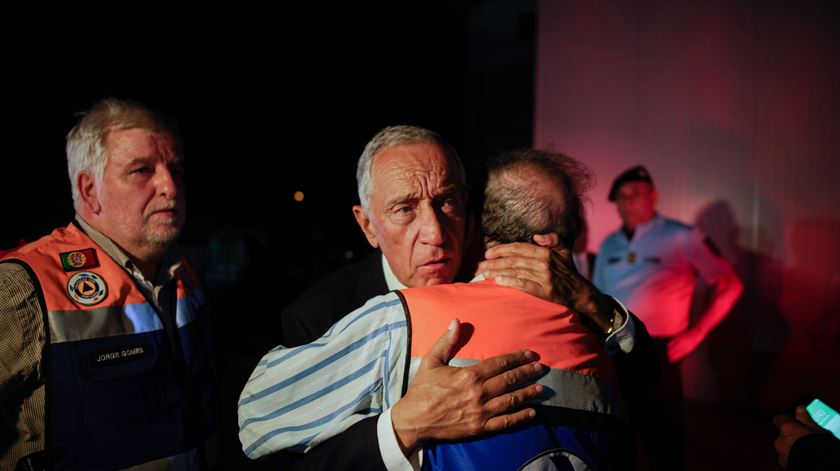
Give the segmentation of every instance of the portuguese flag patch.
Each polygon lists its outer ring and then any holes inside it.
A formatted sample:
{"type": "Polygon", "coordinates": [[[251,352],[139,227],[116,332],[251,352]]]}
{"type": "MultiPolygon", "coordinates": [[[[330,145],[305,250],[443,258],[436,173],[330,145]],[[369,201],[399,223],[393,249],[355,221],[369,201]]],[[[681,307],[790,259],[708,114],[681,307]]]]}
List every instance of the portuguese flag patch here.
{"type": "Polygon", "coordinates": [[[69,252],[61,253],[60,256],[63,268],[65,272],[75,271],[87,268],[99,267],[99,263],[95,249],[91,248],[69,252]]]}

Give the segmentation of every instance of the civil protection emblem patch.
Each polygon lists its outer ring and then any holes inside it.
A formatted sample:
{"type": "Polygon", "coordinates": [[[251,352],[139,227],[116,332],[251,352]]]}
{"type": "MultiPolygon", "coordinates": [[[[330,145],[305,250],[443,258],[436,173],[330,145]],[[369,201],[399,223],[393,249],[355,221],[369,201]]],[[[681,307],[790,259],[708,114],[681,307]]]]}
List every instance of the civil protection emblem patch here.
{"type": "Polygon", "coordinates": [[[71,300],[81,305],[90,306],[100,303],[107,297],[107,285],[103,278],[97,274],[92,272],[84,271],[76,273],[69,278],[67,285],[67,293],[71,300]]]}

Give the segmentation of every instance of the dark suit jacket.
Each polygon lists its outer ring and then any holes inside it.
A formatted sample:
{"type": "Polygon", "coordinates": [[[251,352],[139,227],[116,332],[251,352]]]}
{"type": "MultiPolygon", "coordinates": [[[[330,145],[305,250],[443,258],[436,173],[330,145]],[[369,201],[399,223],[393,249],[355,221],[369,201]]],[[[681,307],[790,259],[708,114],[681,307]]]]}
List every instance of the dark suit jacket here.
{"type": "MultiPolygon", "coordinates": [[[[362,306],[369,298],[389,292],[382,268],[382,254],[377,250],[357,263],[344,268],[318,281],[282,312],[282,327],[283,345],[289,347],[297,346],[312,342],[325,333],[331,326],[345,315],[362,306]]],[[[314,469],[333,470],[337,469],[386,470],[379,450],[376,428],[378,416],[362,420],[343,433],[325,442],[305,455],[296,454],[290,457],[293,461],[292,469],[314,469]]]]}
{"type": "Polygon", "coordinates": [[[323,278],[314,284],[283,311],[281,315],[282,325],[282,344],[287,347],[293,347],[312,342],[325,333],[332,325],[343,317],[364,304],[368,299],[388,292],[382,266],[382,255],[378,249],[371,254],[365,257],[357,263],[346,267],[323,278]]]}

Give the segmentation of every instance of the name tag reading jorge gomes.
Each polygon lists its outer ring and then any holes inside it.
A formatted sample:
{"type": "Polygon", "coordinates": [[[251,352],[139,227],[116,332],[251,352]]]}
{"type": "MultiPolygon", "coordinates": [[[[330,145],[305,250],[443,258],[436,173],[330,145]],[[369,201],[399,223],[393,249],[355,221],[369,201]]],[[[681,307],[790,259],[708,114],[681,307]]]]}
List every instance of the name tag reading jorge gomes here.
{"type": "Polygon", "coordinates": [[[91,366],[95,367],[111,365],[140,359],[149,355],[149,346],[140,344],[142,345],[134,345],[111,348],[111,349],[97,351],[91,355],[91,366]]]}

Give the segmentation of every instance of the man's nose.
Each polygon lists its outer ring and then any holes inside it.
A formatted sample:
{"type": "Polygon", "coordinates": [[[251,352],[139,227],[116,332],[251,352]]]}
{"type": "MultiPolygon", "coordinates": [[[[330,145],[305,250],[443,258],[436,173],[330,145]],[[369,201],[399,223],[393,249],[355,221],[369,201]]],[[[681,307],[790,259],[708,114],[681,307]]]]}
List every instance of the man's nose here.
{"type": "Polygon", "coordinates": [[[156,171],[155,179],[156,179],[155,183],[157,192],[160,196],[165,196],[173,200],[177,196],[179,189],[179,176],[175,175],[174,170],[165,165],[159,165],[156,171]]]}
{"type": "Polygon", "coordinates": [[[424,208],[421,212],[420,225],[420,241],[427,244],[440,246],[443,245],[445,238],[440,214],[432,208],[424,208]]]}

